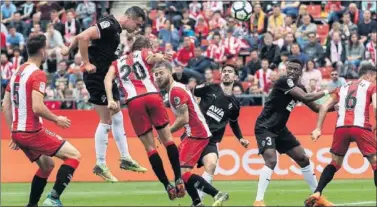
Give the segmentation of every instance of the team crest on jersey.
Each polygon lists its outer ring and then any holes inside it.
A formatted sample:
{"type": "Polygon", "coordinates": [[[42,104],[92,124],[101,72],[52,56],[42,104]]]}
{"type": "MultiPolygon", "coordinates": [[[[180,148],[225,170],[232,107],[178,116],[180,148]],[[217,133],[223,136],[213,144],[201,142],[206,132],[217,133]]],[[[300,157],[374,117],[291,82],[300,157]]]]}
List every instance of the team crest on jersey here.
{"type": "Polygon", "coordinates": [[[107,97],[104,95],[102,95],[101,99],[103,103],[106,102],[107,97]]]}
{"type": "Polygon", "coordinates": [[[43,82],[41,82],[39,87],[39,91],[43,93],[45,92],[46,84],[43,82]]]}
{"type": "Polygon", "coordinates": [[[100,23],[101,28],[104,29],[109,27],[110,26],[110,22],[108,21],[104,21],[100,23]]]}
{"type": "Polygon", "coordinates": [[[180,99],[179,97],[175,97],[173,98],[174,102],[175,105],[179,105],[181,100],[180,99]]]}
{"type": "Polygon", "coordinates": [[[293,87],[294,85],[294,83],[292,79],[287,79],[287,83],[289,87],[293,87]]]}

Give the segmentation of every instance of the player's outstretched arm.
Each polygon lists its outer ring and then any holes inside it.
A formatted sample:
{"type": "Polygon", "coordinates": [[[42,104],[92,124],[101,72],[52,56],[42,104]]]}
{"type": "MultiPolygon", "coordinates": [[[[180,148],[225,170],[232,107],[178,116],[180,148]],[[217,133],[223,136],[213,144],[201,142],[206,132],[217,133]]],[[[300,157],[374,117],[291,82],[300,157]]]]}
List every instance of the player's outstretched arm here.
{"type": "Polygon", "coordinates": [[[12,121],[13,121],[11,103],[10,93],[7,90],[4,95],[3,103],[2,107],[2,111],[4,114],[5,120],[7,125],[9,129],[11,129],[12,121]]]}
{"type": "Polygon", "coordinates": [[[169,60],[173,57],[169,54],[154,53],[150,53],[147,57],[146,60],[148,64],[152,65],[156,63],[161,62],[165,60],[169,60]]]}
{"type": "Polygon", "coordinates": [[[111,107],[110,106],[114,104],[112,103],[116,103],[115,102],[113,98],[112,88],[113,86],[113,81],[116,77],[116,71],[114,66],[112,65],[111,65],[105,77],[104,82],[106,95],[109,105],[108,107],[113,109],[113,107],[117,107],[116,105],[111,107]]]}
{"type": "Polygon", "coordinates": [[[312,102],[321,98],[329,94],[329,91],[327,90],[322,91],[314,93],[307,93],[299,87],[295,86],[295,87],[291,89],[288,93],[297,100],[302,102],[306,104],[312,102]]]}
{"type": "Polygon", "coordinates": [[[318,115],[316,128],[312,133],[312,140],[315,141],[321,136],[321,130],[325,119],[328,111],[329,111],[329,109],[334,107],[334,106],[337,102],[331,95],[328,100],[322,105],[320,106],[318,115]]]}
{"type": "Polygon", "coordinates": [[[174,123],[171,127],[171,133],[173,133],[184,127],[189,121],[189,115],[188,108],[186,104],[185,104],[178,106],[176,109],[176,119],[174,123]]]}

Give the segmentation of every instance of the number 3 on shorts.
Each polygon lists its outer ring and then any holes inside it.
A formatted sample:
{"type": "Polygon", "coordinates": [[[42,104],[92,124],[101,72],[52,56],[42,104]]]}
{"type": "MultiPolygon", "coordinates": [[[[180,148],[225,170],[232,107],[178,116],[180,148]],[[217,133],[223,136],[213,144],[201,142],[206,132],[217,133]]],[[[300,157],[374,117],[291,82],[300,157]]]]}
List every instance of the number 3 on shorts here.
{"type": "Polygon", "coordinates": [[[271,146],[272,144],[272,142],[271,137],[267,137],[266,140],[266,142],[267,140],[266,145],[271,146]]]}

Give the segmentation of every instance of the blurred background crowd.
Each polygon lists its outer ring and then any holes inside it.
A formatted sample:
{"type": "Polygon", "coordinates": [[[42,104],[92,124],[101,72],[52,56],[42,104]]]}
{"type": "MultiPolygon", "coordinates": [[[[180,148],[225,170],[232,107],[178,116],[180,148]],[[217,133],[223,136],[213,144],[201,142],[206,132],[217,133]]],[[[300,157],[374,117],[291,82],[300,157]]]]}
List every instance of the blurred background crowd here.
{"type": "MultiPolygon", "coordinates": [[[[239,22],[230,16],[231,1],[222,0],[198,1],[160,1],[145,1],[145,10],[148,15],[148,19],[141,33],[151,40],[153,51],[173,54],[174,78],[192,88],[203,82],[216,83],[220,81],[220,69],[223,64],[232,64],[237,66],[237,82],[232,90],[243,106],[255,106],[263,104],[274,83],[280,76],[285,74],[286,64],[289,59],[299,58],[305,65],[301,82],[309,93],[341,86],[349,79],[357,79],[360,65],[368,63],[376,64],[377,29],[376,14],[377,1],[369,0],[355,2],[330,0],[326,1],[252,1],[253,13],[249,21],[239,22]]],[[[89,96],[82,78],[81,57],[77,50],[72,52],[69,56],[61,56],[60,51],[64,45],[68,45],[74,36],[94,24],[103,16],[116,13],[112,9],[117,2],[101,1],[66,1],[62,2],[16,1],[1,1],[1,82],[3,91],[15,69],[27,59],[24,45],[31,33],[42,33],[46,35],[48,47],[48,59],[43,66],[43,70],[47,73],[49,82],[46,94],[46,104],[51,109],[93,109],[87,101],[89,96]]],[[[126,34],[122,34],[122,54],[127,54],[133,39],[126,34]]],[[[132,2],[122,3],[132,6],[132,2]]],[[[323,102],[326,97],[318,101],[323,102]]]]}

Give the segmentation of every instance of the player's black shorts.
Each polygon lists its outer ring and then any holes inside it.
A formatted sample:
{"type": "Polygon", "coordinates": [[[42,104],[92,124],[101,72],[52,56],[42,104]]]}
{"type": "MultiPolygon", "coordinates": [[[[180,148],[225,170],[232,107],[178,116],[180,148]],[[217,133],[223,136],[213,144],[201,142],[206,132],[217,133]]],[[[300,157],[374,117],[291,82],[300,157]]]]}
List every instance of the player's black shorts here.
{"type": "Polygon", "coordinates": [[[217,156],[217,157],[219,156],[218,153],[217,143],[215,142],[211,139],[210,140],[208,144],[203,151],[199,160],[197,164],[197,167],[200,168],[204,166],[203,158],[207,155],[211,153],[215,153],[217,156]]]}
{"type": "Polygon", "coordinates": [[[267,149],[275,149],[281,154],[285,153],[295,147],[300,146],[300,143],[292,133],[286,128],[279,132],[280,133],[275,133],[270,131],[266,128],[260,127],[256,127],[255,130],[255,134],[258,146],[259,152],[259,154],[263,154],[263,152],[267,149]]]}
{"type": "Polygon", "coordinates": [[[223,133],[210,132],[212,133],[212,137],[211,137],[209,142],[205,149],[204,149],[198,162],[197,167],[200,168],[203,166],[204,166],[203,159],[205,156],[211,153],[215,153],[217,156],[217,157],[219,156],[218,151],[218,144],[222,139],[223,133]]]}
{"type": "MultiPolygon", "coordinates": [[[[105,80],[106,73],[100,72],[103,71],[107,71],[110,65],[106,64],[96,64],[97,70],[97,72],[95,73],[90,74],[86,72],[84,72],[84,76],[83,74],[85,84],[88,91],[90,95],[89,102],[96,105],[106,105],[108,104],[106,94],[104,83],[104,78],[105,80]],[[105,67],[107,66],[106,70],[103,70],[106,68],[98,68],[101,67],[105,67]]],[[[119,99],[120,101],[120,96],[119,91],[117,85],[114,81],[112,91],[114,100],[118,101],[119,99]]]]}

